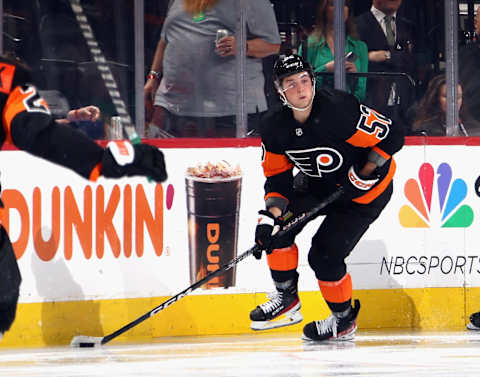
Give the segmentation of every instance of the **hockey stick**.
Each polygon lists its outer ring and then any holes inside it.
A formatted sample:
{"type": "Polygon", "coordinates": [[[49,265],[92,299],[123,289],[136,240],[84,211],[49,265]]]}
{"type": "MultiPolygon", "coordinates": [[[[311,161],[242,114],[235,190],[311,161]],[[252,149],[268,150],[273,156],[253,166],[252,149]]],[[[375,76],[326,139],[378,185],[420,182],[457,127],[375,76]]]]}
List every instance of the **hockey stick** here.
{"type": "MultiPolygon", "coordinates": [[[[73,338],[70,344],[73,347],[94,347],[103,345],[166,308],[217,276],[224,273],[232,268],[241,261],[259,249],[259,245],[255,245],[218,269],[210,273],[203,278],[153,309],[112,333],[103,337],[95,337],[80,335],[73,338]]],[[[293,230],[305,224],[316,216],[324,208],[331,203],[339,198],[343,193],[343,189],[339,188],[324,200],[306,212],[292,219],[285,225],[283,229],[276,234],[275,237],[281,237],[289,233],[293,230]]]]}

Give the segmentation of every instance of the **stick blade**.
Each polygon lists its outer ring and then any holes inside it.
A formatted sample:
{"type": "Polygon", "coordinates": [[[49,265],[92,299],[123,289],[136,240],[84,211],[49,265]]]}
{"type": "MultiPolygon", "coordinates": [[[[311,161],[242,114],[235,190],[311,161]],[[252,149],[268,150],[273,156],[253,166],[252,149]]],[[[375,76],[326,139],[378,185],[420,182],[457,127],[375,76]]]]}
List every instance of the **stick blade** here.
{"type": "Polygon", "coordinates": [[[84,348],[89,348],[100,347],[102,344],[103,337],[93,337],[81,335],[77,336],[75,336],[72,340],[70,344],[71,347],[84,348]]]}

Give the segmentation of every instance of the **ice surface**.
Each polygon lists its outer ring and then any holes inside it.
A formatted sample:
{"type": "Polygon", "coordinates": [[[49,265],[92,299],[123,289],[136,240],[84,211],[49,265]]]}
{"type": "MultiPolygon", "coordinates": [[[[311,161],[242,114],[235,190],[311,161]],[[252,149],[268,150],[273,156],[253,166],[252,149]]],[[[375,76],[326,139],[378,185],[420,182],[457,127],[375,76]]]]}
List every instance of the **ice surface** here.
{"type": "Polygon", "coordinates": [[[480,376],[480,332],[425,332],[359,331],[354,342],[333,343],[310,343],[300,340],[300,334],[259,334],[234,336],[161,338],[151,343],[127,344],[108,343],[101,348],[87,349],[64,347],[37,349],[0,349],[0,376],[57,377],[76,376],[184,376],[239,377],[247,376],[264,377],[400,376],[404,377],[429,376],[480,376]]]}

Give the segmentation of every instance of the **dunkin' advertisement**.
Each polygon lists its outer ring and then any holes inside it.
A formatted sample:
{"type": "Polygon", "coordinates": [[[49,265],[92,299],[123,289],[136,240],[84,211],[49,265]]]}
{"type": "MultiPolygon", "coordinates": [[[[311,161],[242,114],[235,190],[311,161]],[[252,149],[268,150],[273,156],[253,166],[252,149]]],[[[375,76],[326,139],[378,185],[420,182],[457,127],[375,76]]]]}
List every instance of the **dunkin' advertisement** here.
{"type": "MultiPolygon", "coordinates": [[[[244,251],[253,245],[257,210],[263,203],[263,193],[257,188],[262,187],[264,179],[260,164],[260,147],[196,149],[164,149],[169,177],[167,181],[157,184],[141,177],[136,177],[117,180],[101,178],[96,182],[89,182],[69,170],[34,157],[20,151],[4,151],[0,154],[2,193],[5,208],[2,221],[10,236],[22,274],[21,302],[169,296],[177,293],[233,259],[240,249],[244,251]],[[250,209],[244,206],[245,201],[250,203],[250,209]]],[[[251,292],[255,285],[248,281],[248,272],[266,268],[264,264],[253,263],[253,259],[215,278],[196,290],[194,294],[221,293],[227,291],[251,292]]]]}
{"type": "MultiPolygon", "coordinates": [[[[221,148],[168,148],[164,149],[169,176],[166,182],[157,184],[140,177],[117,180],[101,178],[96,182],[89,182],[68,170],[19,151],[3,151],[0,155],[2,198],[5,204],[2,221],[11,238],[22,275],[20,302],[58,301],[173,296],[253,246],[258,210],[264,208],[264,178],[261,166],[261,146],[221,148]]],[[[433,287],[460,287],[480,285],[480,252],[477,235],[480,231],[480,173],[471,164],[480,154],[480,146],[405,146],[396,156],[397,168],[392,199],[380,216],[370,227],[347,259],[348,268],[353,278],[355,289],[375,289],[433,287]]],[[[190,294],[198,295],[211,294],[266,292],[274,290],[265,256],[259,261],[250,256],[237,264],[235,268],[211,280],[190,294]]],[[[312,236],[323,219],[319,218],[306,226],[296,239],[299,250],[299,290],[318,291],[317,281],[307,261],[312,236]]]]}

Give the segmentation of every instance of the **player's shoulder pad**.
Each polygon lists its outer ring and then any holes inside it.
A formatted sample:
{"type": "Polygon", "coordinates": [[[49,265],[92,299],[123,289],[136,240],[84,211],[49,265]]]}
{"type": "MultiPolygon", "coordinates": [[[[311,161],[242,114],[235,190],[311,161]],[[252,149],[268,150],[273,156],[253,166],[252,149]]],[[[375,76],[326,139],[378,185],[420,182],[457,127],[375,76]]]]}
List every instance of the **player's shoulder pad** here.
{"type": "MultiPolygon", "coordinates": [[[[352,94],[348,92],[341,90],[330,88],[320,88],[318,91],[318,97],[323,100],[333,105],[342,105],[352,103],[358,104],[357,98],[352,94]]],[[[317,98],[317,93],[316,96],[317,98]]]]}
{"type": "Polygon", "coordinates": [[[351,113],[359,113],[360,102],[358,100],[354,95],[345,91],[335,89],[327,88],[322,88],[318,90],[318,97],[316,93],[315,100],[322,102],[322,108],[326,108],[335,111],[335,113],[347,115],[351,113]]]}
{"type": "Polygon", "coordinates": [[[274,132],[275,126],[281,120],[283,107],[275,107],[270,109],[261,116],[260,123],[260,135],[263,137],[268,135],[272,132],[274,132]]]}
{"type": "Polygon", "coordinates": [[[260,130],[262,142],[268,150],[277,153],[281,153],[283,144],[282,140],[286,140],[289,128],[288,121],[291,117],[289,113],[290,109],[284,106],[280,107],[277,107],[269,111],[262,116],[260,130]]]}

